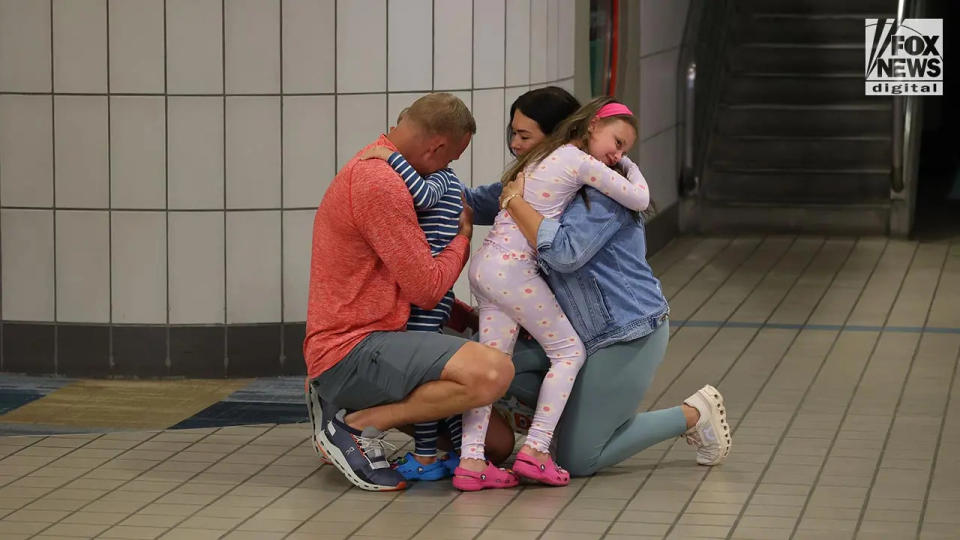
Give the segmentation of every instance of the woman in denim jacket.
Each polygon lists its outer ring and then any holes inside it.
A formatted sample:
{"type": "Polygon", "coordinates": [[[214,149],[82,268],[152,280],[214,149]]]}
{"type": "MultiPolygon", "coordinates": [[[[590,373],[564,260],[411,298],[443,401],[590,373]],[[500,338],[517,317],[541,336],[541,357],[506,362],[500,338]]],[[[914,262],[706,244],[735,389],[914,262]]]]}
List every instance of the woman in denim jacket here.
{"type": "MultiPolygon", "coordinates": [[[[520,197],[510,198],[508,210],[528,240],[537,250],[542,271],[562,308],[587,347],[587,357],[558,426],[555,439],[557,461],[573,475],[584,476],[620,462],[654,444],[683,434],[697,449],[697,463],[716,466],[727,457],[732,441],[722,396],[714,387],[706,385],[677,407],[649,412],[636,412],[665,353],[669,336],[668,305],[646,259],[646,239],[643,219],[592,188],[585,188],[587,195],[574,200],[558,220],[545,219],[520,197]]],[[[535,340],[519,339],[512,358],[517,371],[507,397],[535,405],[543,379],[551,365],[535,340]]],[[[492,454],[508,453],[514,447],[510,429],[491,428],[487,442],[492,454]]],[[[517,111],[527,120],[537,121],[544,112],[523,110],[523,95],[511,110],[513,132],[517,132],[517,111]]],[[[500,201],[522,191],[522,178],[505,187],[500,201]]],[[[536,133],[521,145],[510,144],[515,153],[527,151],[538,142],[536,133]]],[[[491,421],[504,421],[495,415],[491,421]]]]}

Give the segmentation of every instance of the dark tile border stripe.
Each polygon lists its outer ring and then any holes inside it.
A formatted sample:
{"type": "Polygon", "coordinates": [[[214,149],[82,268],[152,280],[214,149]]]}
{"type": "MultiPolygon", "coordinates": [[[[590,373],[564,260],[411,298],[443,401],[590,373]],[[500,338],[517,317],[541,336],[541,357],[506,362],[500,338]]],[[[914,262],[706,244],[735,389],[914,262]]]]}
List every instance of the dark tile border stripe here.
{"type": "Polygon", "coordinates": [[[101,325],[4,322],[3,361],[0,372],[40,375],[63,375],[97,377],[189,377],[212,378],[291,375],[305,375],[302,345],[305,334],[305,323],[277,323],[242,325],[178,326],[150,325],[101,325]],[[281,356],[281,345],[287,354],[281,356]],[[169,328],[169,351],[167,334],[169,328]]]}

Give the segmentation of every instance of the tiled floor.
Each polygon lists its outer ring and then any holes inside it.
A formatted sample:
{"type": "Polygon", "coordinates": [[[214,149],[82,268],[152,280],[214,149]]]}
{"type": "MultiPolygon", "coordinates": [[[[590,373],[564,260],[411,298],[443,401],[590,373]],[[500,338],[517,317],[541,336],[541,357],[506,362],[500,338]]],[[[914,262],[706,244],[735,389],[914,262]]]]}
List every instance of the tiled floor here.
{"type": "MultiPolygon", "coordinates": [[[[694,465],[692,450],[681,441],[668,441],[594,477],[574,480],[567,488],[524,487],[511,491],[459,494],[447,483],[422,484],[400,494],[367,493],[351,488],[336,471],[317,462],[302,424],[0,438],[0,538],[102,537],[107,538],[419,538],[542,539],[643,538],[960,538],[960,378],[960,237],[927,244],[887,239],[778,237],[680,238],[655,256],[652,263],[672,304],[673,334],[668,355],[642,408],[674,405],[707,381],[723,390],[736,437],[729,462],[712,470],[694,465]]],[[[409,442],[403,435],[390,435],[401,446],[409,442]]]]}

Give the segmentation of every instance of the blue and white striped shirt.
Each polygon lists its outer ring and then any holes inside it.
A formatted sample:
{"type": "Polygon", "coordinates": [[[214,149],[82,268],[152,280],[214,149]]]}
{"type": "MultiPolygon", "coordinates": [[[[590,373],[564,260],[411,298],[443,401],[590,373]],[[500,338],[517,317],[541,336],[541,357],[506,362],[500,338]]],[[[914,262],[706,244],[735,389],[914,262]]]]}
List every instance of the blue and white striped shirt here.
{"type": "MultiPolygon", "coordinates": [[[[435,257],[450,243],[459,230],[459,218],[463,208],[461,196],[465,188],[450,167],[440,170],[423,179],[399,152],[394,152],[387,160],[393,169],[400,175],[412,196],[419,223],[424,232],[432,253],[435,257]]],[[[449,318],[455,298],[451,289],[433,310],[425,310],[415,306],[411,306],[411,315],[407,326],[407,330],[437,332],[449,318]]]]}

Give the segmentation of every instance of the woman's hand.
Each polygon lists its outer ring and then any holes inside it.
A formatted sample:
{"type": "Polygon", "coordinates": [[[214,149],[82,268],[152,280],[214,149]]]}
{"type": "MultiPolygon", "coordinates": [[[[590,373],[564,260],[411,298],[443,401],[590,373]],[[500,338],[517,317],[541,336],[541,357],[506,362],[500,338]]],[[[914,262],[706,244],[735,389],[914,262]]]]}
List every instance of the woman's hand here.
{"type": "Polygon", "coordinates": [[[394,152],[385,146],[375,146],[366,149],[360,154],[359,158],[360,160],[377,159],[388,160],[391,155],[394,152]]]}
{"type": "Polygon", "coordinates": [[[502,209],[505,200],[511,197],[522,197],[524,188],[525,179],[522,172],[517,175],[515,179],[503,186],[499,200],[502,209]]]}

